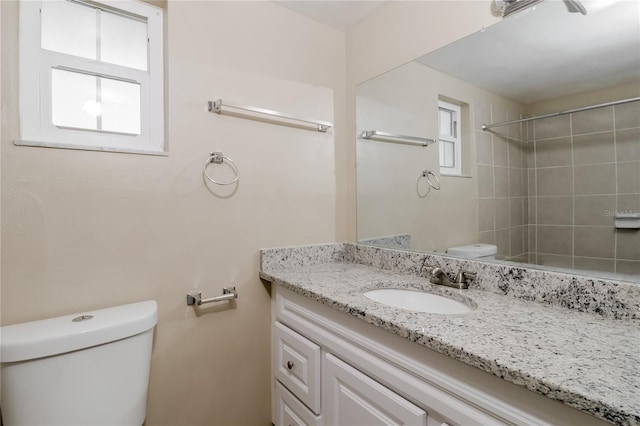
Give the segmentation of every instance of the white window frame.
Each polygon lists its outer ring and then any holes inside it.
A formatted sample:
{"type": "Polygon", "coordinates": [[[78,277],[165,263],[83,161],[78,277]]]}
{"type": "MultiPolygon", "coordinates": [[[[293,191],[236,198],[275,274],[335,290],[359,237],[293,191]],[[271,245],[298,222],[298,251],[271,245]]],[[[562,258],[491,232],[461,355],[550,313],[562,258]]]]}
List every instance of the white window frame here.
{"type": "Polygon", "coordinates": [[[461,106],[440,100],[438,102],[438,113],[439,153],[440,175],[462,176],[462,151],[461,147],[462,143],[461,136],[461,106]],[[454,135],[443,134],[440,128],[440,118],[439,116],[440,110],[446,110],[452,112],[454,123],[453,127],[454,131],[454,135]],[[454,143],[454,167],[449,167],[443,166],[443,160],[444,146],[443,142],[454,143]]]}
{"type": "Polygon", "coordinates": [[[163,12],[160,8],[134,0],[105,0],[87,3],[90,7],[144,17],[147,21],[148,41],[148,71],[140,70],[41,49],[41,5],[43,0],[20,0],[19,60],[20,140],[14,143],[20,145],[162,155],[166,155],[164,136],[163,29],[163,12]],[[54,125],[52,121],[52,85],[51,68],[55,68],[136,83],[140,84],[141,102],[141,126],[139,135],[65,128],[54,125]]]}

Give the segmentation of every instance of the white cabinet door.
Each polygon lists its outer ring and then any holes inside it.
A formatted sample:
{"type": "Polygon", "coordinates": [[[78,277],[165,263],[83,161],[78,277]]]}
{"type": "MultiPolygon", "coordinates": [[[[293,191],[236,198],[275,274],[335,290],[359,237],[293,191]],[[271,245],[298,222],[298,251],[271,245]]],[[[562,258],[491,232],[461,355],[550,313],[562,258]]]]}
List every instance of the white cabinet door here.
{"type": "Polygon", "coordinates": [[[326,354],[324,360],[324,397],[325,405],[324,416],[326,425],[357,426],[398,425],[427,425],[427,413],[423,410],[344,362],[330,354],[326,354]]]}
{"type": "Polygon", "coordinates": [[[273,328],[274,340],[274,370],[276,378],[316,414],[320,414],[320,376],[321,352],[320,347],[303,336],[276,321],[273,328]]]}
{"type": "Polygon", "coordinates": [[[317,426],[321,425],[320,417],[315,415],[279,382],[276,382],[275,389],[275,409],[274,422],[275,426],[317,426]]]}

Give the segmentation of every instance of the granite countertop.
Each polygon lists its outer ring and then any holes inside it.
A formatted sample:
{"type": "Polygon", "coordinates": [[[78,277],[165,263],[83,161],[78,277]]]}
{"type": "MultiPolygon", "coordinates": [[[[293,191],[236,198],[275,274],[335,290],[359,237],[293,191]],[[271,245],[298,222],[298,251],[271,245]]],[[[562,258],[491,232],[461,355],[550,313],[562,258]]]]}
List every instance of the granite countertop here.
{"type": "Polygon", "coordinates": [[[431,284],[428,278],[358,263],[343,256],[332,256],[319,262],[287,262],[280,252],[283,263],[263,261],[260,277],[431,349],[613,423],[623,425],[640,425],[640,322],[634,319],[616,319],[557,306],[524,300],[480,289],[458,290],[431,284]],[[442,315],[416,312],[391,307],[370,300],[362,293],[377,288],[409,288],[444,295],[476,306],[470,313],[442,315]]]}

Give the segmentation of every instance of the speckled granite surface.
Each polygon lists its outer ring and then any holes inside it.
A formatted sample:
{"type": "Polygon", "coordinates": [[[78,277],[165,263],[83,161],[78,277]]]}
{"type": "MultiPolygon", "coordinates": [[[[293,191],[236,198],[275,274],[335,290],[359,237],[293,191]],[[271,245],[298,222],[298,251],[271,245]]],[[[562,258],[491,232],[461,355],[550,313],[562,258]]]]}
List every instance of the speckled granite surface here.
{"type": "Polygon", "coordinates": [[[401,234],[384,236],[368,238],[358,240],[358,244],[397,249],[404,250],[411,250],[411,235],[406,233],[405,234],[401,234]]]}
{"type": "Polygon", "coordinates": [[[478,278],[469,285],[473,289],[480,289],[521,299],[550,304],[618,319],[640,319],[640,285],[612,280],[586,277],[507,264],[483,262],[434,254],[429,254],[346,243],[329,244],[264,250],[261,254],[262,270],[289,268],[303,265],[320,264],[335,261],[351,262],[397,272],[421,276],[429,278],[433,267],[440,267],[451,274],[462,268],[478,273],[478,278]]]}
{"type": "Polygon", "coordinates": [[[456,359],[611,422],[622,425],[640,425],[640,323],[637,309],[638,293],[625,285],[597,280],[582,280],[572,276],[424,254],[344,244],[325,245],[261,251],[262,278],[456,359]],[[377,288],[412,288],[450,296],[459,299],[469,298],[477,307],[473,312],[457,315],[436,315],[393,308],[374,302],[363,296],[363,292],[377,288]],[[449,272],[461,266],[479,272],[479,281],[472,289],[460,291],[430,284],[428,278],[432,266],[440,266],[449,272]],[[319,250],[319,257],[313,257],[314,250],[319,250]]]}

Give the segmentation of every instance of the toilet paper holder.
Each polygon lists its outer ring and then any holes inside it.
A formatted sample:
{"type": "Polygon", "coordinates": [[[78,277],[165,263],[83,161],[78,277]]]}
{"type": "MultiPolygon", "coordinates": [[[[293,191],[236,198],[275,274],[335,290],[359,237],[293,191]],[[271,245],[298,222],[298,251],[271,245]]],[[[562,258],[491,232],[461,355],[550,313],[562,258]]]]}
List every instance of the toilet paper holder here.
{"type": "Polygon", "coordinates": [[[202,299],[202,292],[198,291],[194,291],[187,293],[187,305],[190,306],[195,305],[197,306],[208,303],[226,301],[230,301],[238,298],[238,294],[235,286],[230,288],[224,287],[223,290],[223,295],[210,298],[202,299]]]}

